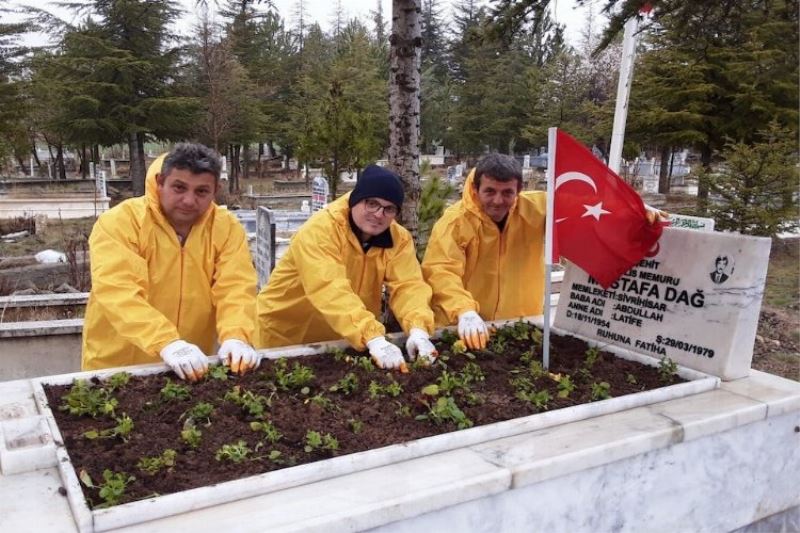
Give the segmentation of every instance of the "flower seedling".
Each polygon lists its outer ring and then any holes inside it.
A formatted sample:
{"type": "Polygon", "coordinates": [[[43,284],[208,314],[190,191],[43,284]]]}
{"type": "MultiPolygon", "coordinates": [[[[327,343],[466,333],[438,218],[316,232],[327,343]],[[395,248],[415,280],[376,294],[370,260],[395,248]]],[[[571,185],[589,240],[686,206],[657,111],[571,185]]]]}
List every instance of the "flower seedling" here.
{"type": "Polygon", "coordinates": [[[458,429],[464,429],[472,427],[473,423],[458,406],[452,397],[439,397],[436,402],[432,405],[425,402],[428,407],[427,413],[416,416],[416,420],[430,420],[437,424],[449,421],[455,423],[458,429]]]}
{"type": "Polygon", "coordinates": [[[371,399],[375,400],[376,399],[383,396],[397,397],[401,394],[403,390],[402,386],[390,377],[390,382],[384,386],[375,381],[371,381],[368,388],[368,393],[371,399]]]}
{"type": "Polygon", "coordinates": [[[560,398],[568,398],[571,393],[575,390],[576,386],[571,380],[570,376],[566,375],[559,378],[557,387],[558,389],[557,396],[560,398]]]}
{"type": "Polygon", "coordinates": [[[250,427],[253,431],[257,431],[262,433],[267,441],[273,444],[277,443],[283,436],[273,424],[269,420],[263,421],[254,421],[250,423],[250,427]]]}
{"type": "Polygon", "coordinates": [[[119,372],[112,375],[106,382],[106,388],[112,392],[121,388],[129,382],[131,375],[126,372],[119,372]]]}
{"type": "Polygon", "coordinates": [[[115,473],[108,469],[103,471],[103,482],[99,485],[95,485],[86,470],[81,470],[79,474],[79,478],[84,485],[90,488],[99,489],[99,496],[103,499],[103,503],[97,506],[98,508],[109,507],[118,504],[124,495],[127,486],[137,478],[124,472],[115,473]]]}
{"type": "Polygon", "coordinates": [[[127,442],[130,435],[134,427],[133,420],[125,414],[122,415],[124,416],[115,418],[117,424],[113,427],[109,429],[101,430],[92,429],[87,431],[83,434],[85,438],[92,440],[100,438],[108,438],[119,437],[122,441],[127,442]]]}
{"type": "Polygon", "coordinates": [[[600,349],[596,346],[592,346],[587,349],[585,353],[584,368],[591,369],[594,365],[599,357],[600,353],[600,349]]]}
{"type": "Polygon", "coordinates": [[[451,352],[455,355],[463,354],[467,352],[467,347],[465,343],[461,339],[457,339],[456,341],[452,343],[451,352]]]}
{"type": "MultiPolygon", "coordinates": [[[[440,338],[441,342],[454,348],[455,348],[454,344],[460,340],[457,333],[452,330],[443,330],[439,338],[440,338]]],[[[466,347],[462,341],[462,345],[466,348],[466,347]]]]}
{"type": "Polygon", "coordinates": [[[359,356],[355,358],[355,362],[356,366],[357,366],[363,370],[368,373],[372,372],[376,370],[376,368],[370,357],[363,356],[359,356]]]}
{"type": "Polygon", "coordinates": [[[190,398],[190,392],[187,386],[182,384],[173,382],[167,377],[167,382],[160,391],[160,398],[166,402],[186,400],[190,398]]]}
{"type": "Polygon", "coordinates": [[[198,448],[201,440],[202,432],[193,425],[190,420],[187,420],[181,432],[181,440],[194,449],[198,448]]]}
{"type": "Polygon", "coordinates": [[[332,392],[338,392],[345,395],[350,395],[358,389],[359,382],[358,378],[353,372],[348,373],[328,389],[332,392]]]}
{"type": "Polygon", "coordinates": [[[591,386],[591,400],[594,401],[606,399],[611,398],[610,391],[610,384],[606,382],[602,382],[598,383],[593,383],[591,386]]]}
{"type": "Polygon", "coordinates": [[[240,440],[235,444],[225,444],[215,452],[215,458],[218,462],[223,460],[235,463],[240,463],[246,460],[248,456],[252,451],[244,440],[240,440]]]}
{"type": "Polygon", "coordinates": [[[207,375],[207,379],[212,379],[222,381],[229,380],[229,367],[223,364],[211,366],[207,375]]]}
{"type": "Polygon", "coordinates": [[[312,383],[315,377],[313,372],[310,367],[295,362],[291,371],[288,370],[288,364],[285,358],[277,360],[274,365],[275,371],[275,381],[278,387],[283,390],[288,390],[292,389],[299,390],[312,383]]]}
{"type": "Polygon", "coordinates": [[[271,400],[263,395],[257,395],[250,391],[243,391],[240,386],[235,386],[225,394],[224,399],[233,403],[241,407],[243,411],[255,418],[262,418],[266,409],[271,406],[271,400]]]}
{"type": "Polygon", "coordinates": [[[667,384],[672,383],[677,372],[678,365],[668,357],[664,357],[660,360],[658,370],[661,382],[667,384]]]}
{"type": "Polygon", "coordinates": [[[348,422],[349,426],[351,430],[354,434],[357,434],[361,432],[363,428],[363,423],[361,420],[355,419],[349,419],[348,422]]]}
{"type": "Polygon", "coordinates": [[[205,402],[199,402],[183,414],[187,415],[193,422],[202,423],[208,427],[211,423],[211,416],[214,411],[214,407],[212,404],[205,402]]]}
{"type": "Polygon", "coordinates": [[[626,378],[626,382],[633,385],[637,384],[637,378],[631,373],[627,373],[626,378]]]}
{"type": "Polygon", "coordinates": [[[304,450],[307,454],[317,450],[327,450],[334,451],[338,450],[339,445],[338,440],[329,433],[322,434],[319,432],[311,430],[306,433],[304,450]]]}
{"type": "Polygon", "coordinates": [[[316,405],[325,410],[332,410],[337,409],[336,405],[328,398],[321,393],[319,393],[305,400],[303,404],[311,404],[316,405]]]}
{"type": "Polygon", "coordinates": [[[117,400],[113,398],[108,390],[94,386],[86,380],[76,380],[68,393],[62,397],[62,405],[58,408],[63,411],[67,411],[72,415],[88,415],[94,418],[101,415],[113,415],[114,411],[118,404],[117,400]]]}
{"type": "Polygon", "coordinates": [[[171,470],[174,466],[177,453],[174,449],[166,449],[161,455],[153,457],[141,457],[137,464],[137,468],[143,472],[148,474],[153,475],[165,468],[171,470]]]}

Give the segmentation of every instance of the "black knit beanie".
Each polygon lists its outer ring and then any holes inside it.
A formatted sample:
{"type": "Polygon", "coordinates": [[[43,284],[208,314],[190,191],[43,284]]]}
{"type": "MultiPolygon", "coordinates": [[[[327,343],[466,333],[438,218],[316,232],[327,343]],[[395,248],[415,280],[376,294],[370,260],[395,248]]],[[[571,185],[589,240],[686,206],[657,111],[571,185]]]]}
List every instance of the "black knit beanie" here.
{"type": "Polygon", "coordinates": [[[362,200],[368,198],[380,198],[393,203],[399,208],[401,207],[404,199],[404,193],[402,185],[398,176],[387,169],[376,165],[370,165],[364,169],[349,197],[349,206],[352,207],[362,200]]]}

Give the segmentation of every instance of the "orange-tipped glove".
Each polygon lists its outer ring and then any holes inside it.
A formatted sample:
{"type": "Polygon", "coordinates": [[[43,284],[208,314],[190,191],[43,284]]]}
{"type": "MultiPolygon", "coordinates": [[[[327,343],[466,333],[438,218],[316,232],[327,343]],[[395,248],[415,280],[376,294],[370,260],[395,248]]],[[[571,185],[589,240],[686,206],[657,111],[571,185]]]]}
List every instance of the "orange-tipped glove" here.
{"type": "Polygon", "coordinates": [[[221,362],[225,365],[230,367],[232,371],[241,375],[258,366],[261,358],[259,354],[248,344],[237,339],[228,339],[221,344],[219,351],[219,355],[221,362]]]}
{"type": "Polygon", "coordinates": [[[489,338],[489,331],[483,319],[474,311],[468,311],[463,313],[459,316],[458,327],[459,337],[469,349],[485,349],[489,338]]]}
{"type": "Polygon", "coordinates": [[[206,355],[195,345],[182,340],[176,340],[167,345],[161,350],[160,355],[166,364],[182,379],[194,382],[202,378],[208,370],[208,361],[206,355]]]}
{"type": "Polygon", "coordinates": [[[406,351],[409,357],[413,361],[418,356],[424,361],[429,364],[434,362],[438,353],[434,345],[433,345],[427,332],[419,328],[411,328],[406,344],[406,351]]]}
{"type": "Polygon", "coordinates": [[[400,348],[389,342],[382,336],[371,339],[366,344],[372,359],[378,367],[385,369],[400,369],[405,362],[400,348]]]}

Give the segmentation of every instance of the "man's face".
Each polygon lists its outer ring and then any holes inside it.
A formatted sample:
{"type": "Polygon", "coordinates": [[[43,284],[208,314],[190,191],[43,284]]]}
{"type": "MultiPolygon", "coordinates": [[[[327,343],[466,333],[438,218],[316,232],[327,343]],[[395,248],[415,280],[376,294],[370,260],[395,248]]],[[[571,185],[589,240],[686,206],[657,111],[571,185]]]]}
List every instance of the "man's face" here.
{"type": "Polygon", "coordinates": [[[362,232],[366,237],[372,237],[380,234],[384,232],[395,218],[398,210],[397,206],[391,202],[377,198],[368,198],[360,201],[350,209],[355,224],[362,232]]]}
{"type": "Polygon", "coordinates": [[[480,185],[477,191],[478,200],[483,211],[495,222],[501,222],[507,215],[515,201],[520,189],[519,181],[515,180],[504,182],[499,181],[488,175],[484,174],[480,180],[480,185]]]}
{"type": "Polygon", "coordinates": [[[213,200],[216,192],[216,180],[212,173],[193,174],[190,170],[173,168],[167,176],[159,174],[156,178],[162,211],[172,226],[176,228],[190,226],[199,220],[208,208],[213,200]]]}
{"type": "Polygon", "coordinates": [[[722,274],[727,266],[727,260],[723,259],[716,261],[716,272],[722,274]]]}

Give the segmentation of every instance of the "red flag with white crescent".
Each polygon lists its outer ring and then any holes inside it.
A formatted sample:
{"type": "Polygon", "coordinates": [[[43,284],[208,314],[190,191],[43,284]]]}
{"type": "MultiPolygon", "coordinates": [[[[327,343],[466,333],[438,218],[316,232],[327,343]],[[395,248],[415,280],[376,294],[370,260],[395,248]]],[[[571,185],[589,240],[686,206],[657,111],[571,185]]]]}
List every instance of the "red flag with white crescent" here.
{"type": "Polygon", "coordinates": [[[607,288],[644,257],[653,254],[665,225],[661,222],[649,223],[646,216],[646,208],[638,193],[580,143],[559,129],[556,134],[554,184],[553,259],[563,256],[578,266],[607,288]]]}

